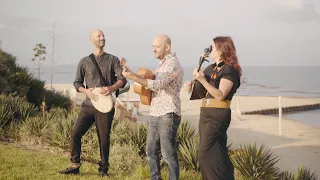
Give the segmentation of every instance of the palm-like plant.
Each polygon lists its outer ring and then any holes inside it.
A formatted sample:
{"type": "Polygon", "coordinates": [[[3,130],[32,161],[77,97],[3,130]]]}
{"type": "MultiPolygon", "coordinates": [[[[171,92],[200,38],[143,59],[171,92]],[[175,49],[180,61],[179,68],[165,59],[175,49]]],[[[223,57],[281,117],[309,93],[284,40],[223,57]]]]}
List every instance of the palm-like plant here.
{"type": "Polygon", "coordinates": [[[141,124],[142,125],[138,125],[137,128],[132,129],[130,137],[131,137],[131,145],[135,146],[137,147],[139,151],[139,155],[143,157],[147,156],[146,155],[146,150],[147,132],[147,125],[141,124]]]}
{"type": "Polygon", "coordinates": [[[50,113],[55,115],[53,116],[56,117],[53,122],[50,123],[45,135],[47,142],[48,143],[52,146],[67,150],[70,146],[72,129],[75,122],[79,113],[80,109],[73,109],[68,114],[64,109],[60,108],[56,108],[58,109],[52,109],[50,113]]]}
{"type": "Polygon", "coordinates": [[[258,149],[256,145],[257,144],[252,145],[248,145],[240,146],[240,147],[239,151],[235,152],[231,157],[234,167],[236,168],[245,179],[253,179],[257,180],[262,179],[269,179],[267,180],[277,179],[279,174],[279,168],[275,167],[275,165],[279,160],[279,158],[273,155],[270,151],[270,149],[268,149],[262,144],[258,149]]]}
{"type": "Polygon", "coordinates": [[[179,127],[177,134],[177,139],[179,143],[185,142],[191,139],[198,134],[197,133],[195,130],[188,121],[182,121],[179,127]]]}
{"type": "Polygon", "coordinates": [[[298,171],[296,175],[296,179],[299,180],[318,180],[318,176],[315,172],[311,172],[311,170],[305,167],[299,167],[298,171]]]}
{"type": "Polygon", "coordinates": [[[284,171],[279,174],[281,175],[279,175],[281,180],[295,180],[295,178],[293,174],[291,172],[287,171],[284,171]]]}
{"type": "Polygon", "coordinates": [[[200,170],[200,168],[198,156],[198,152],[200,140],[199,139],[199,135],[197,135],[192,138],[187,140],[182,141],[180,144],[179,150],[180,158],[184,163],[187,169],[191,169],[196,171],[199,172],[200,170]]]}

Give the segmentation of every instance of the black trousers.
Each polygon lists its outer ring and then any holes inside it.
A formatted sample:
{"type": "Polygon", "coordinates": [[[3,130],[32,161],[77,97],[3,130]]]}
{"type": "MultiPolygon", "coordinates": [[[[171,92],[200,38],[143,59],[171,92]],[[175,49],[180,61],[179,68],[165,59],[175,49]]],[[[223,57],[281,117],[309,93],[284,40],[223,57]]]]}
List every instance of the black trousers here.
{"type": "Polygon", "coordinates": [[[227,144],[227,130],[230,124],[231,118],[231,110],[226,108],[201,108],[200,118],[199,125],[200,138],[199,153],[199,162],[202,174],[203,180],[234,180],[234,168],[232,162],[229,157],[228,153],[227,144]]]}
{"type": "Polygon", "coordinates": [[[79,114],[78,118],[74,125],[72,130],[71,141],[71,149],[72,147],[71,155],[71,159],[70,159],[72,163],[80,163],[81,145],[81,138],[88,130],[93,124],[95,121],[100,148],[100,155],[101,161],[99,162],[100,170],[107,172],[109,168],[109,160],[110,138],[110,132],[115,111],[114,108],[108,113],[102,113],[98,111],[92,106],[83,105],[81,110],[79,114]]]}

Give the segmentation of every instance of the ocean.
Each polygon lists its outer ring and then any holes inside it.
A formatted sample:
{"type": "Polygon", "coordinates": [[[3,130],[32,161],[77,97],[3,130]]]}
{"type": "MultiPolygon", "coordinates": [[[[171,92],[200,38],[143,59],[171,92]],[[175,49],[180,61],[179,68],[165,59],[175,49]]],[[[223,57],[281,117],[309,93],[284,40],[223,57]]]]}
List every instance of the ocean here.
{"type": "MultiPolygon", "coordinates": [[[[316,79],[320,74],[320,67],[289,67],[242,67],[243,72],[242,81],[241,87],[237,91],[236,95],[247,96],[282,96],[305,97],[316,97],[320,98],[320,81],[316,79]]],[[[63,65],[59,66],[55,66],[55,72],[53,76],[53,84],[72,84],[74,80],[77,65],[63,65]]],[[[41,79],[46,81],[46,83],[50,83],[50,77],[51,67],[43,67],[41,70],[41,79]]],[[[184,67],[184,81],[192,79],[192,72],[195,67],[184,67]]],[[[139,67],[134,67],[132,71],[137,71],[139,67]]],[[[37,75],[36,71],[32,68],[31,70],[37,75]]],[[[153,70],[155,67],[147,67],[153,70]]]]}
{"type": "MultiPolygon", "coordinates": [[[[270,66],[258,67],[249,66],[245,67],[242,67],[243,74],[241,87],[237,91],[236,95],[247,96],[281,96],[304,97],[320,98],[320,82],[317,78],[320,74],[320,66],[311,67],[305,66],[270,66]]],[[[62,65],[58,66],[55,66],[55,71],[52,84],[72,84],[75,76],[77,65],[62,65]]],[[[303,122],[320,128],[320,110],[314,110],[310,111],[295,113],[284,115],[285,118],[287,118],[303,122]]],[[[49,84],[50,82],[50,77],[51,67],[42,67],[41,79],[45,81],[49,84]]],[[[184,81],[192,79],[192,72],[195,67],[184,67],[184,81]]],[[[139,67],[131,67],[133,71],[137,71],[139,67]]],[[[146,67],[153,70],[156,67],[146,67]]],[[[36,76],[38,74],[33,70],[36,76]]]]}

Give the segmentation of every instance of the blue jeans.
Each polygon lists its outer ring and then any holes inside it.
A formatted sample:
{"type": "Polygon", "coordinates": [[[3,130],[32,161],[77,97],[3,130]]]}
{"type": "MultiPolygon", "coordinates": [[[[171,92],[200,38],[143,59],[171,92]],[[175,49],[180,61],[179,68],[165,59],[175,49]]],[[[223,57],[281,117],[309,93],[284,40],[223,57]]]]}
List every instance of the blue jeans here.
{"type": "Polygon", "coordinates": [[[180,124],[181,117],[173,113],[169,113],[159,117],[151,117],[148,121],[148,131],[146,148],[150,169],[150,180],[161,180],[160,165],[160,159],[159,155],[160,150],[164,161],[168,164],[169,172],[169,180],[178,180],[180,172],[179,171],[179,167],[176,138],[178,128],[180,124]]]}

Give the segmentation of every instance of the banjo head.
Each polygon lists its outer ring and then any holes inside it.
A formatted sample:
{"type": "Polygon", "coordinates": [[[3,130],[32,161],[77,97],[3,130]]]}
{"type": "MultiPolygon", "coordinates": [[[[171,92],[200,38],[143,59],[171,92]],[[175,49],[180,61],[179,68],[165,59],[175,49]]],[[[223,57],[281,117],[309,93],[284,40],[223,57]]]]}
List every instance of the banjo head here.
{"type": "Polygon", "coordinates": [[[114,105],[112,98],[112,95],[107,95],[107,96],[100,94],[100,92],[102,88],[95,88],[91,91],[98,97],[98,100],[91,100],[92,103],[95,108],[100,112],[105,113],[110,112],[114,105]]]}

